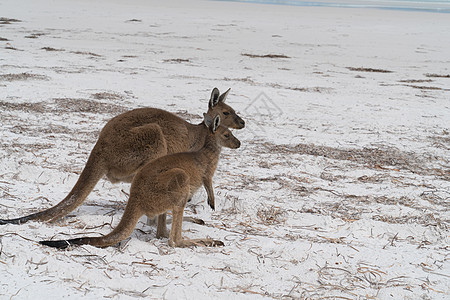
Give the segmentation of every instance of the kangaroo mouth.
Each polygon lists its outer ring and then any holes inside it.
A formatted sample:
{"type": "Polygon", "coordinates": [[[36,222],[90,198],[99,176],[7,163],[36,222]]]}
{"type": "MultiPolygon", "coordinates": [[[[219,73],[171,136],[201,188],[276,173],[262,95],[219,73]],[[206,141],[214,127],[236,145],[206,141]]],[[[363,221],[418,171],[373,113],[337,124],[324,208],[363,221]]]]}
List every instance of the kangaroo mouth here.
{"type": "Polygon", "coordinates": [[[235,125],[231,128],[236,129],[241,129],[245,128],[245,122],[241,121],[243,122],[236,125],[235,125]]]}

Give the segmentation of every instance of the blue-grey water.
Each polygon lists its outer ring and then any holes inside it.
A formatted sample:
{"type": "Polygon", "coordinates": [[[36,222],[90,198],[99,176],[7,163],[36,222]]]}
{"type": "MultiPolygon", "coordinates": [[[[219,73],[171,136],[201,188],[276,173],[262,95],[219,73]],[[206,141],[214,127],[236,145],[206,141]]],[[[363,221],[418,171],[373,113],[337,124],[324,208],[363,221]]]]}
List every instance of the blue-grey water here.
{"type": "Polygon", "coordinates": [[[280,5],[301,6],[324,7],[360,8],[368,8],[392,10],[415,11],[427,12],[446,13],[450,13],[450,0],[442,0],[438,1],[434,0],[363,0],[325,0],[313,1],[291,0],[215,0],[218,1],[226,1],[252,3],[269,4],[280,5]]]}

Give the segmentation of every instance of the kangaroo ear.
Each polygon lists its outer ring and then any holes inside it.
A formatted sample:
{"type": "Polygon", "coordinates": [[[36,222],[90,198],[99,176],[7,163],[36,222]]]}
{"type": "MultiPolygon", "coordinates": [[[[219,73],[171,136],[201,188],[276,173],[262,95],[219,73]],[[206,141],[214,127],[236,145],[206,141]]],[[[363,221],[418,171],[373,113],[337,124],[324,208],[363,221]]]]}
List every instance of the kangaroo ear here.
{"type": "Polygon", "coordinates": [[[230,90],[232,89],[230,87],[228,90],[219,97],[219,102],[223,102],[224,103],[230,90]]]}
{"type": "Polygon", "coordinates": [[[209,103],[209,107],[212,108],[217,105],[219,101],[220,93],[218,89],[216,88],[215,87],[212,91],[211,96],[209,103]]]}
{"type": "Polygon", "coordinates": [[[212,132],[214,133],[216,131],[220,124],[220,117],[218,114],[214,119],[213,123],[212,132]]]}
{"type": "Polygon", "coordinates": [[[205,113],[203,114],[204,118],[204,121],[205,125],[209,128],[211,128],[212,125],[214,120],[207,114],[205,113]]]}

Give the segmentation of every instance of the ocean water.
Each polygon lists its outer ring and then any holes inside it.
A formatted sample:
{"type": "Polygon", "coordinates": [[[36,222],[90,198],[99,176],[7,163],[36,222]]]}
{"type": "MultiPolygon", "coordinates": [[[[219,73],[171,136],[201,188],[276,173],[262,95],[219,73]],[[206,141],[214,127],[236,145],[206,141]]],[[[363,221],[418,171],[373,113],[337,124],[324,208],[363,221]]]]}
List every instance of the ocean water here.
{"type": "Polygon", "coordinates": [[[217,1],[223,1],[240,2],[251,3],[268,4],[281,5],[300,6],[323,7],[361,8],[382,9],[395,10],[429,12],[440,13],[450,13],[450,0],[442,0],[438,1],[434,0],[363,0],[325,0],[313,1],[291,0],[214,0],[217,1]]]}

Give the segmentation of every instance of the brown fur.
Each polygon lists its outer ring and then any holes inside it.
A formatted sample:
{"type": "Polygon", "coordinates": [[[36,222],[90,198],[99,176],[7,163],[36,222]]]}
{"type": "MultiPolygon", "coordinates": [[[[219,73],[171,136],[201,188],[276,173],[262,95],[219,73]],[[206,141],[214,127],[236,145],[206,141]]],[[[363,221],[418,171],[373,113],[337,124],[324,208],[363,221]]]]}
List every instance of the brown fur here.
{"type": "MultiPolygon", "coordinates": [[[[61,218],[81,205],[100,179],[105,175],[113,183],[122,181],[131,182],[136,173],[147,163],[154,159],[168,154],[189,151],[196,151],[203,145],[206,135],[203,124],[194,125],[171,113],[157,108],[140,108],[119,115],[111,119],[103,128],[96,144],[91,152],[87,163],[77,182],[69,194],[55,206],[40,212],[19,218],[7,220],[0,219],[0,224],[21,224],[30,220],[53,221],[61,218]]],[[[206,115],[212,118],[219,114],[223,126],[230,128],[240,129],[244,127],[245,123],[225,101],[230,89],[220,96],[219,89],[213,88],[206,115]]]]}
{"type": "Polygon", "coordinates": [[[240,147],[240,141],[233,136],[229,129],[223,126],[219,126],[219,117],[215,118],[213,122],[207,121],[208,115],[205,122],[209,129],[202,148],[195,152],[184,152],[161,157],[145,165],[135,176],[132,183],[129,200],[121,220],[117,227],[108,235],[101,237],[90,237],[56,241],[42,241],[41,244],[59,248],[65,248],[70,245],[76,245],[87,244],[100,247],[106,247],[116,244],[131,235],[139,219],[144,215],[151,217],[163,214],[170,210],[174,213],[169,240],[169,246],[183,247],[197,245],[211,246],[224,244],[222,242],[209,239],[188,240],[181,238],[183,213],[187,201],[202,185],[211,191],[208,201],[214,201],[211,183],[219,158],[222,146],[235,149],[240,147]]]}

